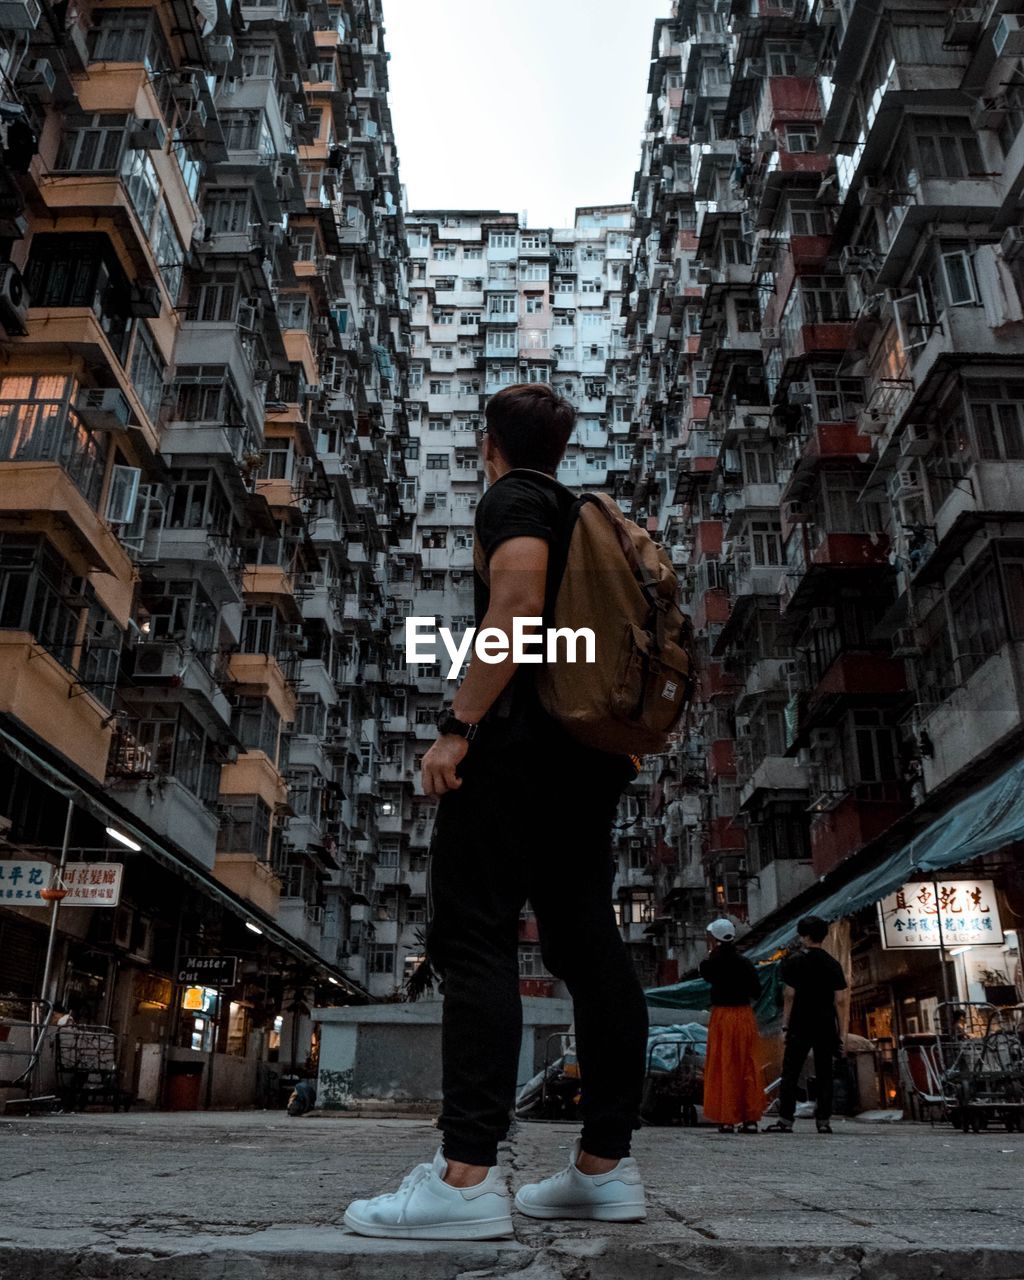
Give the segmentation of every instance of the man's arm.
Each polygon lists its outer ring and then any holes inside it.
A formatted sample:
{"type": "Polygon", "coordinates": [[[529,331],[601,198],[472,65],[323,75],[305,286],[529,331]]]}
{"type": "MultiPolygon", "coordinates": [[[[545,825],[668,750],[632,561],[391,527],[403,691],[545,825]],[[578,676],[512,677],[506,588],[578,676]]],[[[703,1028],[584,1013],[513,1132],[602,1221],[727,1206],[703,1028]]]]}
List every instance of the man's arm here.
{"type": "Polygon", "coordinates": [[[784,1032],[789,1028],[795,991],[793,987],[785,983],[784,987],[782,1028],[784,1032]]]}
{"type": "MultiPolygon", "coordinates": [[[[543,613],[549,549],[546,540],[536,537],[513,537],[499,544],[489,560],[489,605],[480,629],[497,628],[511,641],[516,618],[541,617],[543,613]]],[[[513,677],[516,667],[510,648],[505,657],[492,664],[473,659],[453,701],[452,711],[456,718],[471,724],[478,723],[498,698],[513,677]]],[[[424,756],[422,768],[423,793],[428,796],[439,796],[462,784],[455,771],[469,749],[466,740],[456,735],[441,735],[424,756]]]]}
{"type": "Polygon", "coordinates": [[[849,1028],[850,1008],[850,992],[847,986],[835,992],[835,1004],[840,1050],[844,1051],[849,1028]]]}

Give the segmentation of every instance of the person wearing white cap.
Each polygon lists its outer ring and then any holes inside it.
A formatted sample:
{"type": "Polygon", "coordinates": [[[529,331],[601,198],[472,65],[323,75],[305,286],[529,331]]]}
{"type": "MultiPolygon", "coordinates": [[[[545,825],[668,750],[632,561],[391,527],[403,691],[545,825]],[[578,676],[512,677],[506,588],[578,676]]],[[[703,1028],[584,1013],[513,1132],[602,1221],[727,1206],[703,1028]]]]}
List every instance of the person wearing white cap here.
{"type": "Polygon", "coordinates": [[[704,1079],[704,1117],[717,1123],[721,1133],[757,1133],[764,1106],[764,1096],[759,1059],[760,1040],[752,1005],[762,994],[755,966],[738,952],[734,944],[736,929],[731,921],[720,917],[707,925],[709,954],[699,967],[700,975],[710,984],[712,1005],[704,1079]]]}

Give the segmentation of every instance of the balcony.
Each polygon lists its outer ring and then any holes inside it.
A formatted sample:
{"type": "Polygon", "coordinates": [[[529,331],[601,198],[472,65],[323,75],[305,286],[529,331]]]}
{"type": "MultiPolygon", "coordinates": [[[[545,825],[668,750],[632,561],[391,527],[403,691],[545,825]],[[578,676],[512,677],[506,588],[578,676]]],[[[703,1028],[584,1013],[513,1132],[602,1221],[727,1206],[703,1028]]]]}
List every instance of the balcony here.
{"type": "Polygon", "coordinates": [[[169,833],[178,845],[209,869],[215,866],[218,820],[206,805],[171,774],[161,775],[158,786],[153,786],[145,779],[133,779],[130,773],[115,772],[115,763],[112,758],[106,787],[126,809],[155,830],[169,833]]]}
{"type": "Polygon", "coordinates": [[[213,870],[215,878],[234,892],[272,916],[276,916],[281,892],[281,882],[266,861],[252,853],[217,851],[213,870]]]}
{"type": "Polygon", "coordinates": [[[859,849],[881,835],[907,812],[910,806],[901,783],[856,784],[834,806],[812,817],[810,832],[813,873],[819,877],[834,869],[859,849]]]}
{"type": "Polygon", "coordinates": [[[76,675],[39,643],[38,637],[27,631],[3,630],[0,635],[3,657],[0,667],[0,712],[17,720],[44,741],[53,743],[61,754],[100,783],[104,780],[111,737],[108,708],[79,686],[76,675]]]}
{"type": "Polygon", "coordinates": [[[741,788],[739,795],[740,808],[746,808],[755,797],[765,794],[773,798],[778,798],[782,792],[806,792],[808,784],[806,773],[793,758],[777,756],[765,756],[756,765],[741,788]]]}
{"type": "Polygon", "coordinates": [[[814,715],[826,704],[833,706],[847,702],[868,702],[875,706],[901,697],[907,693],[906,669],[902,660],[878,653],[844,652],[837,657],[823,674],[809,697],[808,716],[814,715]]]}
{"type": "Polygon", "coordinates": [[[732,852],[743,852],[747,846],[746,831],[730,816],[718,816],[711,819],[708,825],[708,840],[706,857],[710,860],[732,852]]]}

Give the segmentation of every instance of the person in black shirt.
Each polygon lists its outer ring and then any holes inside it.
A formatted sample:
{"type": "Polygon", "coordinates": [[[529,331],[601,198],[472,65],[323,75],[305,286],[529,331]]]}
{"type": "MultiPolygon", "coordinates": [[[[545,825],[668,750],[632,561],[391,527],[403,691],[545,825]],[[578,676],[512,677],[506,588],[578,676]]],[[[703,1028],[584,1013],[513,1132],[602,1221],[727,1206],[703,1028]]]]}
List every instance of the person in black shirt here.
{"type": "Polygon", "coordinates": [[[720,1133],[733,1133],[738,1125],[741,1133],[756,1133],[764,1108],[764,1096],[759,1059],[760,1038],[751,1005],[760,998],[761,989],[755,966],[738,952],[734,943],[736,929],[728,919],[713,920],[707,927],[709,955],[699,966],[699,973],[709,984],[712,1010],[704,1076],[704,1118],[718,1123],[720,1133]]]}
{"type": "Polygon", "coordinates": [[[804,950],[782,961],[781,974],[784,985],[783,1029],[785,1041],[780,1091],[779,1120],[765,1131],[787,1133],[792,1131],[795,1116],[797,1083],[808,1054],[813,1053],[816,1091],[815,1117],[818,1133],[831,1134],[833,1060],[844,1053],[849,1014],[848,987],[842,967],[823,947],[829,928],[827,921],[815,916],[807,916],[799,921],[797,928],[804,950]]]}
{"type": "MultiPolygon", "coordinates": [[[[581,1084],[582,1136],[566,1171],[520,1190],[515,1205],[530,1216],[632,1221],[645,1218],[643,1185],[630,1152],[631,1133],[637,1127],[646,1065],[647,1006],[612,909],[611,828],[621,791],[636,772],[628,758],[588,748],[571,737],[540,705],[531,664],[516,665],[510,654],[497,663],[473,659],[421,767],[424,794],[440,798],[430,851],[426,956],[442,980],[442,1149],[426,1179],[435,1220],[420,1222],[416,1189],[350,1206],[345,1223],[366,1234],[471,1239],[507,1233],[501,1211],[473,1207],[497,1199],[497,1148],[508,1132],[517,1083],[532,1074],[532,1060],[519,1072],[522,1021],[518,960],[521,911],[528,900],[537,919],[543,965],[566,984],[572,997],[581,1084]]],[[[476,625],[512,635],[515,618],[544,618],[554,601],[565,562],[574,495],[554,479],[576,419],[572,406],[543,383],[507,387],[488,401],[482,450],[489,485],[475,516],[477,551],[487,568],[475,580],[476,625]]]]}

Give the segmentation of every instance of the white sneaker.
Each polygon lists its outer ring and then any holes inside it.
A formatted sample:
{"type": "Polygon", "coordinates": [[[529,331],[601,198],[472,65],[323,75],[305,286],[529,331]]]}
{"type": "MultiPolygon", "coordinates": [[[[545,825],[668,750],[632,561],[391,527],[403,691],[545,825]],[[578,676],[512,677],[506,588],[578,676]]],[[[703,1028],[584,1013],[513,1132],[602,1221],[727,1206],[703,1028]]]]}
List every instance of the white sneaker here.
{"type": "Polygon", "coordinates": [[[433,1162],[419,1165],[403,1180],[397,1192],[352,1202],[344,1214],[344,1224],[358,1234],[376,1237],[449,1240],[481,1240],[513,1236],[508,1192],[497,1167],[491,1168],[483,1182],[470,1188],[455,1188],[442,1181],[448,1164],[439,1149],[433,1162]]]}
{"type": "Polygon", "coordinates": [[[584,1219],[625,1222],[646,1220],[646,1207],[644,1189],[636,1161],[632,1157],[622,1158],[610,1172],[594,1175],[583,1174],[576,1166],[580,1143],[575,1143],[569,1167],[541,1182],[524,1185],[515,1195],[515,1206],[522,1213],[531,1217],[546,1219],[584,1219]]]}

